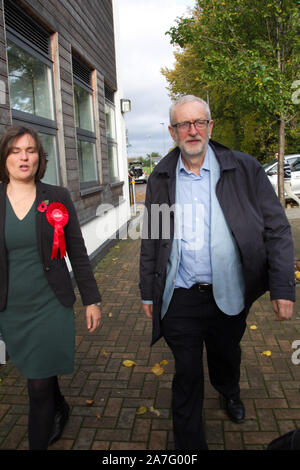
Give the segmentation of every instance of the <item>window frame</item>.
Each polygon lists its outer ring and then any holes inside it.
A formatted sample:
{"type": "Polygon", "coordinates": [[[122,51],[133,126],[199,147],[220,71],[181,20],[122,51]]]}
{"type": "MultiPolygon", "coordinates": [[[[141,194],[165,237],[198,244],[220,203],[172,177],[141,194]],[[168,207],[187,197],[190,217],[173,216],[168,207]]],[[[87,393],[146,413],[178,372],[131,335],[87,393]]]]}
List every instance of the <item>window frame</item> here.
{"type": "Polygon", "coordinates": [[[11,107],[12,117],[16,116],[16,118],[22,119],[37,125],[43,125],[47,127],[51,127],[57,130],[56,115],[56,109],[54,96],[55,90],[54,91],[53,68],[53,61],[41,53],[37,52],[37,50],[29,45],[23,42],[13,33],[11,28],[7,25],[7,31],[6,35],[8,40],[9,40],[28,53],[45,64],[47,66],[50,68],[52,76],[51,85],[51,92],[53,99],[53,103],[52,101],[54,119],[53,120],[22,111],[15,109],[11,107]]]}
{"type": "MultiPolygon", "coordinates": [[[[120,182],[120,172],[119,168],[118,149],[117,133],[116,118],[116,108],[114,102],[113,102],[108,98],[108,94],[106,91],[105,96],[105,106],[107,105],[109,107],[114,111],[114,132],[115,138],[108,136],[107,121],[106,124],[106,135],[108,151],[108,159],[109,161],[109,147],[114,148],[116,153],[117,173],[117,175],[113,177],[109,174],[110,183],[112,184],[120,182]]],[[[105,87],[109,92],[110,96],[112,93],[114,94],[113,90],[109,89],[105,87]]],[[[108,160],[109,168],[110,168],[110,166],[109,162],[108,160]]],[[[105,111],[105,117],[106,115],[106,109],[105,111]]]]}
{"type": "MultiPolygon", "coordinates": [[[[92,131],[78,127],[75,120],[75,125],[77,140],[77,146],[78,168],[79,179],[80,189],[82,194],[87,193],[93,192],[92,189],[98,190],[100,182],[97,155],[97,147],[96,124],[95,116],[94,101],[93,97],[94,93],[92,86],[87,84],[82,80],[78,76],[75,72],[73,66],[73,89],[74,111],[75,116],[75,95],[74,84],[80,87],[90,94],[92,99],[92,115],[94,131],[92,131]],[[94,166],[96,179],[85,182],[80,180],[80,170],[79,172],[80,164],[81,152],[79,153],[78,145],[78,141],[87,142],[93,143],[95,145],[94,162],[94,166]]],[[[87,68],[80,60],[76,55],[72,55],[72,62],[75,58],[77,65],[81,65],[87,68]]],[[[92,70],[89,70],[89,77],[91,81],[92,75],[92,70]]]]}

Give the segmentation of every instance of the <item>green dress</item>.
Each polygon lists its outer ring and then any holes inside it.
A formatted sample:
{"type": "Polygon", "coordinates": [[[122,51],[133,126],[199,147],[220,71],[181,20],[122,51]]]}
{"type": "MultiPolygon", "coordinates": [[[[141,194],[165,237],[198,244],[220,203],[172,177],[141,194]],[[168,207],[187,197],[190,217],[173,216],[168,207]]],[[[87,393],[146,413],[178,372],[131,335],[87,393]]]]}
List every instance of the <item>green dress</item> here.
{"type": "Polygon", "coordinates": [[[38,250],[35,221],[36,215],[36,201],[23,220],[17,218],[7,197],[6,204],[5,238],[8,260],[8,277],[9,283],[6,309],[0,313],[0,329],[10,358],[19,371],[27,378],[44,378],[59,375],[72,373],[74,369],[75,339],[74,312],[72,308],[63,306],[57,298],[49,284],[45,275],[38,250]]]}

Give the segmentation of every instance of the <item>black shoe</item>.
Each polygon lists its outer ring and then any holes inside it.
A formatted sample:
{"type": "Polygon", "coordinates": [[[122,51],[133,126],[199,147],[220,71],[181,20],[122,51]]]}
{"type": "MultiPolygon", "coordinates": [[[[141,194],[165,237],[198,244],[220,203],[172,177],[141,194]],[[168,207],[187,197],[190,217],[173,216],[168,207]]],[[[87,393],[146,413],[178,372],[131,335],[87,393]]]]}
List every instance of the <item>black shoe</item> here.
{"type": "Polygon", "coordinates": [[[47,445],[50,445],[59,440],[62,434],[64,428],[68,420],[69,416],[69,406],[65,400],[57,407],[57,408],[55,413],[53,426],[50,439],[49,440],[49,444],[47,445]]]}
{"type": "Polygon", "coordinates": [[[245,408],[243,402],[241,401],[239,397],[234,399],[229,399],[225,397],[222,397],[222,402],[228,416],[233,422],[238,423],[243,423],[245,420],[245,408]]]}

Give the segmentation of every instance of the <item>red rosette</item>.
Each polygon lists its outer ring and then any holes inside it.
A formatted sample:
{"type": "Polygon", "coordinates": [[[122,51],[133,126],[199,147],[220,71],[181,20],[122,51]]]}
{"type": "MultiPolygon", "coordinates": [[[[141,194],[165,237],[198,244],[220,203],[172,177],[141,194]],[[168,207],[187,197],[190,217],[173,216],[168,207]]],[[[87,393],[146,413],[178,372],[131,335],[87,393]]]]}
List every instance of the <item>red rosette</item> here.
{"type": "Polygon", "coordinates": [[[54,202],[49,205],[47,209],[46,216],[48,221],[54,228],[54,237],[53,242],[51,259],[57,258],[58,250],[59,248],[62,259],[66,254],[66,248],[64,232],[63,228],[67,223],[69,219],[69,215],[66,207],[62,203],[54,202]]]}

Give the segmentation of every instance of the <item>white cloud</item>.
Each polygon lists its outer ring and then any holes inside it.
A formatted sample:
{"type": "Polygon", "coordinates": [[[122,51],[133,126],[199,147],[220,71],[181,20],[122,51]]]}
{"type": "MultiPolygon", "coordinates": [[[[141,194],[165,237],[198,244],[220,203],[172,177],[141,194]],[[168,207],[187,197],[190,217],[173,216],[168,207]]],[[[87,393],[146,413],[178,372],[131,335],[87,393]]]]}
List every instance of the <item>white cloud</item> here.
{"type": "Polygon", "coordinates": [[[165,34],[175,22],[176,17],[186,15],[188,7],[195,7],[195,0],[118,0],[120,32],[120,56],[124,96],[132,101],[132,111],[126,115],[126,122],[130,143],[129,156],[136,157],[152,151],[156,151],[162,154],[172,146],[172,141],[167,130],[170,101],[166,87],[167,83],[160,71],[162,67],[171,67],[174,62],[173,53],[175,49],[170,45],[170,37],[165,34]],[[159,123],[165,122],[164,126],[159,123]]]}

